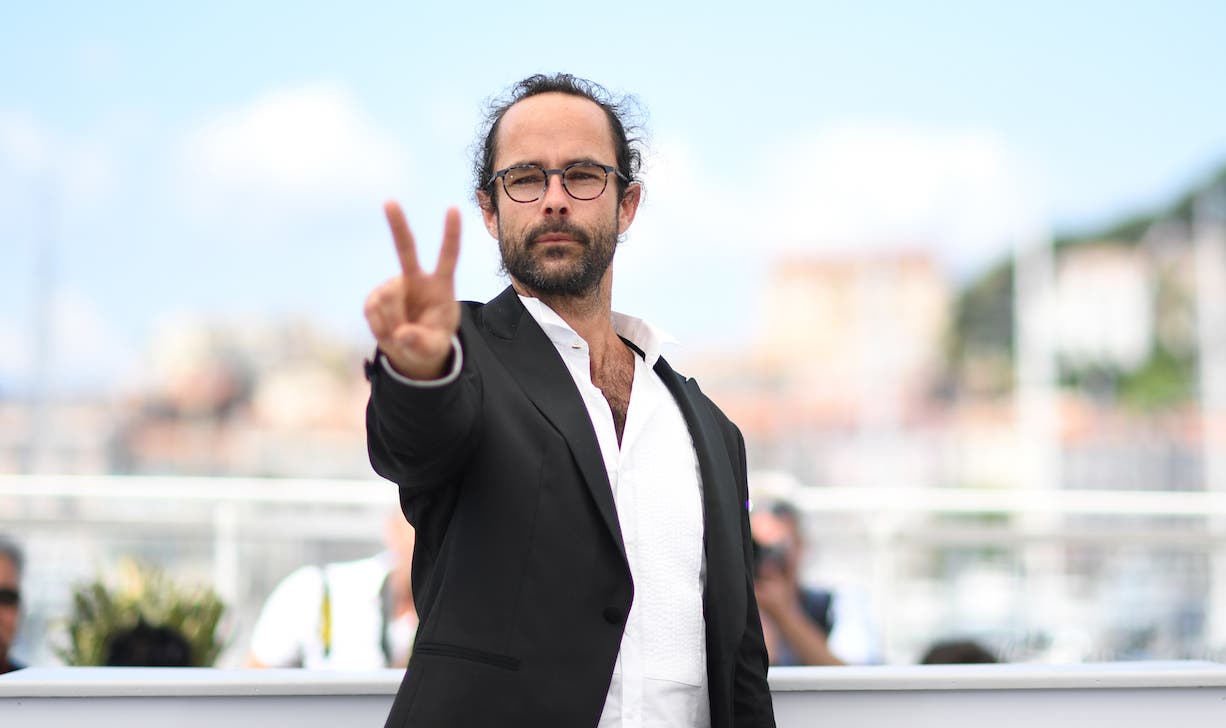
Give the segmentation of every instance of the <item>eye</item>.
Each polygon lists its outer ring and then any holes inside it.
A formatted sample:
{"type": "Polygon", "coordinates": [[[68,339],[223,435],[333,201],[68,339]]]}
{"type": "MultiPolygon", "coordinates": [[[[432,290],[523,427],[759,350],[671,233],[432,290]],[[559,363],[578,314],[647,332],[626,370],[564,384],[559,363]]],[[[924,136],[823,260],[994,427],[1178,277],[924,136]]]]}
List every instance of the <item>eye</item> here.
{"type": "Polygon", "coordinates": [[[519,187],[527,187],[540,186],[543,184],[544,176],[543,172],[536,168],[520,168],[509,170],[504,177],[505,182],[508,186],[519,187]]]}
{"type": "Polygon", "coordinates": [[[586,182],[599,181],[606,175],[602,168],[589,165],[588,166],[574,167],[566,171],[566,179],[570,182],[586,182]]]}

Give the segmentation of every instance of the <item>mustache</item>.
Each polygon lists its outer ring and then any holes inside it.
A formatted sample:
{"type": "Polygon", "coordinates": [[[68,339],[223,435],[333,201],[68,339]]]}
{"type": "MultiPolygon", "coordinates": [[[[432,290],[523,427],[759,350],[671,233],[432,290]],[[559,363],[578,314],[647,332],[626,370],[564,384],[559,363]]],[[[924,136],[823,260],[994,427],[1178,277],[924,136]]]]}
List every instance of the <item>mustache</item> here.
{"type": "Polygon", "coordinates": [[[583,229],[562,218],[554,218],[543,222],[527,231],[524,237],[529,246],[535,244],[535,240],[540,236],[548,234],[562,233],[569,236],[578,243],[585,246],[590,245],[590,237],[583,229]]]}

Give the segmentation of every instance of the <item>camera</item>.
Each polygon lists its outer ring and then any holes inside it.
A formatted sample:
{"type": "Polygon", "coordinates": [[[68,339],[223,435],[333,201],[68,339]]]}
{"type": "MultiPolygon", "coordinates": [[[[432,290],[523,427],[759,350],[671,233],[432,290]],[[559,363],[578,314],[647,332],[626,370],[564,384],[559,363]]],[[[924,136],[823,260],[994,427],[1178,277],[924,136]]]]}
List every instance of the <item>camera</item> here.
{"type": "Polygon", "coordinates": [[[769,545],[762,544],[755,539],[751,541],[753,560],[753,565],[755,578],[759,577],[766,571],[772,570],[780,574],[787,572],[788,550],[785,544],[769,545]]]}

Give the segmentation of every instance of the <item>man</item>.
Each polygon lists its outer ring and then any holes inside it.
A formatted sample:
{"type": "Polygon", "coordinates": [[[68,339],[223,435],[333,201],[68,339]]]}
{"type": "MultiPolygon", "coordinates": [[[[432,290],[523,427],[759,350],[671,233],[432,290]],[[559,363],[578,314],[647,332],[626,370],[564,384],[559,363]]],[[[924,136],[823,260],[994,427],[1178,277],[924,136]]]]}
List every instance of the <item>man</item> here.
{"type": "Polygon", "coordinates": [[[369,451],[375,470],[399,485],[402,509],[417,531],[412,583],[421,620],[412,659],[387,721],[388,726],[774,726],[764,646],[753,593],[744,446],[740,433],[704,395],[659,357],[660,335],[647,323],[611,312],[612,260],[619,236],[631,226],[641,198],[638,155],[618,106],[599,86],[564,74],[526,78],[492,110],[476,163],[476,194],[488,232],[497,240],[511,287],[487,304],[455,302],[453,278],[459,247],[459,211],[448,211],[438,266],[432,275],[419,268],[412,236],[397,204],[385,206],[403,272],[371,293],[365,313],[379,350],[367,369],[373,387],[367,417],[369,451]]]}
{"type": "Polygon", "coordinates": [[[413,529],[398,512],[389,513],[384,524],[385,550],[365,559],[300,567],[284,578],[268,596],[253,630],[247,666],[257,668],[299,668],[336,670],[367,670],[406,666],[418,622],[409,579],[414,539],[413,529]]]}
{"type": "Polygon", "coordinates": [[[750,519],[755,547],[755,594],[762,615],[763,629],[771,664],[780,666],[866,664],[880,661],[875,630],[871,628],[863,606],[847,608],[845,595],[802,586],[799,579],[800,563],[804,546],[799,512],[791,503],[781,500],[754,504],[750,519]]]}
{"type": "Polygon", "coordinates": [[[21,593],[20,586],[24,559],[21,549],[12,541],[0,535],[0,675],[25,667],[14,660],[10,652],[20,620],[21,593]]]}

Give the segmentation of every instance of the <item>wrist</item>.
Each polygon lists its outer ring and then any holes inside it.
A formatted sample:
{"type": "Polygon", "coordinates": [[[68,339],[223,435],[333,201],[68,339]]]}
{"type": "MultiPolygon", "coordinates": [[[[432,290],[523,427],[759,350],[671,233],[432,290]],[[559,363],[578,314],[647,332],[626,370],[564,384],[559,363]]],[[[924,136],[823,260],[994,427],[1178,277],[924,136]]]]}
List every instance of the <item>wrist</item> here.
{"type": "Polygon", "coordinates": [[[452,335],[446,356],[438,363],[417,364],[397,362],[385,351],[379,348],[377,355],[385,372],[393,379],[403,384],[419,387],[434,387],[443,386],[452,382],[458,378],[463,362],[463,351],[457,335],[452,335]]]}
{"type": "Polygon", "coordinates": [[[415,381],[429,381],[441,378],[445,373],[452,356],[450,351],[440,359],[436,360],[415,358],[411,359],[383,351],[383,358],[386,364],[394,374],[415,381]]]}

